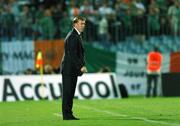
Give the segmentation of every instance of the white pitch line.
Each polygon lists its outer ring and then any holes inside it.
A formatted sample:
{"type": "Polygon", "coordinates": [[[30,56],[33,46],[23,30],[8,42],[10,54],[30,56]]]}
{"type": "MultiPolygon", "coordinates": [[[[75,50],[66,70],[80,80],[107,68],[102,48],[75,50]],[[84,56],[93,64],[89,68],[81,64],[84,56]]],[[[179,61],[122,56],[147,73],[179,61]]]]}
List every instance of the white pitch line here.
{"type": "Polygon", "coordinates": [[[127,117],[131,119],[135,119],[144,121],[149,123],[162,124],[169,126],[180,126],[180,124],[174,123],[170,123],[163,121],[158,121],[149,119],[142,117],[133,117],[128,115],[120,114],[105,110],[101,110],[94,108],[86,106],[78,106],[80,107],[91,110],[102,113],[104,113],[115,116],[127,117]]]}
{"type": "Polygon", "coordinates": [[[123,114],[113,113],[109,111],[105,110],[101,110],[90,107],[86,106],[79,106],[86,109],[93,110],[97,112],[104,113],[115,116],[128,117],[128,116],[123,114]]]}
{"type": "Polygon", "coordinates": [[[63,116],[59,113],[53,113],[54,116],[62,117],[63,116]]]}

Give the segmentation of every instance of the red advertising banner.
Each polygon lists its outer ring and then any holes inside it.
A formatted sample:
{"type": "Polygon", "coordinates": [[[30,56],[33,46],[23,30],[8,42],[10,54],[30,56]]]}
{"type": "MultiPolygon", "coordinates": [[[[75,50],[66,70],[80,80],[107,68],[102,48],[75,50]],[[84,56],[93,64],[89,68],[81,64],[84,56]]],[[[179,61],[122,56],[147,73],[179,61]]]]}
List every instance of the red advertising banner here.
{"type": "Polygon", "coordinates": [[[57,69],[60,65],[61,60],[63,55],[64,48],[64,44],[63,40],[47,40],[43,41],[38,41],[34,42],[35,44],[35,53],[36,55],[38,51],[41,51],[42,52],[43,60],[43,65],[50,65],[55,69],[57,69]]]}
{"type": "Polygon", "coordinates": [[[170,67],[170,72],[180,72],[180,52],[175,52],[177,53],[173,53],[171,54],[170,67]]]}

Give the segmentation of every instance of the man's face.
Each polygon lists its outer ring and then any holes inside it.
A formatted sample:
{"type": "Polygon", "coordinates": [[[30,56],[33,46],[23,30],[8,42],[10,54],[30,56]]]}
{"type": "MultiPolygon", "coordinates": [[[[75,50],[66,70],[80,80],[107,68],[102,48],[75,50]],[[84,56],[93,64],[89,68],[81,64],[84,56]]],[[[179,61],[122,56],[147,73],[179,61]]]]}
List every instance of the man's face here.
{"type": "Polygon", "coordinates": [[[83,32],[85,27],[85,21],[80,20],[75,24],[75,28],[80,32],[83,32]]]}

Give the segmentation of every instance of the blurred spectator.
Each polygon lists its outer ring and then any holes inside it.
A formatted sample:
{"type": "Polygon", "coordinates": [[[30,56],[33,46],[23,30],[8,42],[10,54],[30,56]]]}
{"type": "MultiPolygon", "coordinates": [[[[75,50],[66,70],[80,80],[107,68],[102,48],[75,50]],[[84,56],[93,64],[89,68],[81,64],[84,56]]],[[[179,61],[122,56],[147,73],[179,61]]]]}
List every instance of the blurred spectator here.
{"type": "Polygon", "coordinates": [[[39,5],[38,8],[35,13],[36,13],[36,19],[37,21],[44,17],[44,13],[45,9],[43,5],[39,5]]]}
{"type": "Polygon", "coordinates": [[[12,12],[15,17],[15,22],[18,22],[19,21],[20,11],[20,5],[18,4],[18,0],[9,0],[9,5],[11,6],[12,12]]]}
{"type": "Polygon", "coordinates": [[[16,32],[14,29],[14,35],[17,39],[19,36],[19,34],[18,34],[20,31],[19,32],[20,28],[19,30],[20,21],[19,21],[21,10],[20,9],[20,5],[18,4],[18,0],[9,0],[9,5],[11,6],[12,14],[13,14],[15,19],[13,20],[15,20],[16,32]]]}
{"type": "Polygon", "coordinates": [[[126,14],[126,10],[129,9],[130,5],[129,7],[129,3],[124,2],[121,0],[117,0],[116,4],[115,5],[115,10],[117,13],[117,18],[118,20],[122,20],[126,14]]]}
{"type": "Polygon", "coordinates": [[[85,37],[87,40],[88,41],[94,41],[96,37],[97,31],[97,25],[95,15],[96,15],[96,11],[94,9],[94,7],[93,7],[91,2],[87,0],[84,0],[82,5],[80,7],[80,15],[84,15],[82,16],[86,17],[87,20],[86,21],[85,37]]]}
{"type": "Polygon", "coordinates": [[[68,14],[70,17],[70,19],[72,19],[77,16],[79,15],[80,11],[79,5],[74,3],[75,2],[71,1],[69,6],[68,7],[68,14]]]}
{"type": "Polygon", "coordinates": [[[62,4],[58,4],[55,6],[50,7],[52,8],[52,17],[55,27],[55,34],[54,38],[57,39],[59,39],[61,35],[60,29],[58,28],[60,28],[60,24],[61,20],[63,17],[63,9],[62,11],[63,7],[62,9],[62,4]]]}
{"type": "Polygon", "coordinates": [[[36,74],[35,71],[29,68],[23,73],[26,75],[31,75],[36,74]]]}
{"type": "Polygon", "coordinates": [[[60,22],[59,28],[61,33],[61,38],[65,38],[68,32],[72,27],[72,23],[70,18],[67,13],[68,12],[63,12],[63,17],[60,22]]]}
{"type": "Polygon", "coordinates": [[[108,23],[108,24],[109,40],[114,43],[118,41],[118,40],[117,36],[118,38],[119,24],[117,23],[117,19],[115,13],[115,9],[111,6],[110,5],[109,1],[103,1],[103,2],[100,6],[98,10],[98,13],[101,17],[106,16],[108,23]]]}
{"type": "Polygon", "coordinates": [[[25,38],[32,39],[32,18],[31,14],[29,10],[29,7],[25,5],[24,4],[22,12],[20,14],[20,24],[19,22],[20,26],[20,29],[21,35],[20,37],[23,41],[25,38]]]}
{"type": "Polygon", "coordinates": [[[160,11],[160,16],[159,14],[160,18],[160,35],[165,35],[169,34],[169,29],[170,31],[169,27],[169,23],[167,17],[168,3],[170,0],[166,1],[168,0],[156,0],[156,2],[158,6],[160,11]]]}
{"type": "Polygon", "coordinates": [[[111,69],[107,66],[102,66],[104,67],[100,68],[98,72],[101,73],[106,73],[111,72],[111,69]]]}
{"type": "Polygon", "coordinates": [[[2,17],[3,7],[0,3],[0,40],[1,42],[2,34],[2,17]]]}
{"type": "Polygon", "coordinates": [[[114,11],[112,7],[109,7],[111,6],[107,3],[109,2],[104,1],[102,5],[99,7],[98,12],[100,16],[104,16],[114,14],[114,11]]]}
{"type": "Polygon", "coordinates": [[[116,17],[117,15],[117,20],[120,21],[120,25],[119,29],[118,33],[119,32],[118,36],[119,36],[120,41],[124,41],[127,35],[128,37],[131,34],[132,30],[132,20],[131,22],[132,18],[131,6],[131,2],[129,1],[117,0],[117,3],[115,5],[115,11],[117,12],[116,17]]]}
{"type": "Polygon", "coordinates": [[[99,22],[98,33],[99,39],[101,43],[101,44],[105,46],[105,48],[109,48],[108,42],[109,44],[108,40],[109,42],[108,37],[109,39],[108,26],[108,22],[105,16],[103,16],[99,22]]]}
{"type": "Polygon", "coordinates": [[[2,13],[2,19],[1,17],[2,21],[2,36],[6,37],[4,38],[7,39],[9,41],[11,41],[14,35],[15,25],[15,17],[12,12],[11,7],[10,5],[6,5],[3,12],[2,13]]]}
{"type": "Polygon", "coordinates": [[[122,30],[124,30],[121,32],[124,32],[125,36],[124,34],[125,37],[133,35],[132,34],[133,29],[132,22],[132,14],[130,6],[125,12],[125,15],[123,19],[122,18],[123,23],[122,26],[124,23],[124,26],[122,30]]]}
{"type": "MultiPolygon", "coordinates": [[[[168,9],[168,3],[170,0],[153,0],[153,1],[155,1],[157,4],[160,10],[160,13],[163,15],[167,14],[167,9],[168,9]]],[[[151,0],[152,1],[152,0],[151,0]]]]}
{"type": "Polygon", "coordinates": [[[147,23],[146,25],[147,17],[145,15],[146,9],[142,1],[143,0],[133,0],[133,15],[134,15],[132,19],[133,19],[132,23],[133,21],[134,36],[135,40],[139,42],[144,42],[145,38],[147,23]]]}
{"type": "Polygon", "coordinates": [[[43,5],[39,5],[37,10],[35,12],[34,10],[35,16],[35,20],[32,28],[33,30],[33,39],[36,40],[36,39],[40,39],[41,33],[40,21],[44,16],[44,12],[45,10],[43,5]]]}
{"type": "Polygon", "coordinates": [[[40,30],[42,37],[42,39],[47,40],[52,40],[54,36],[55,32],[55,27],[53,22],[52,15],[51,11],[48,9],[46,9],[44,13],[44,17],[41,18],[39,22],[40,26],[40,28],[41,32],[40,30]]]}
{"type": "Polygon", "coordinates": [[[160,22],[159,16],[160,18],[159,11],[160,11],[158,7],[158,6],[154,0],[152,0],[149,6],[148,7],[149,11],[148,18],[148,27],[149,31],[148,31],[150,36],[153,35],[159,35],[160,25],[159,20],[160,22]]]}
{"type": "Polygon", "coordinates": [[[170,6],[168,10],[168,13],[171,26],[171,30],[173,34],[173,35],[177,35],[178,31],[180,31],[180,1],[179,0],[175,0],[173,5],[170,6]]]}
{"type": "Polygon", "coordinates": [[[90,5],[88,0],[84,0],[83,4],[80,8],[80,14],[87,16],[91,15],[92,13],[93,15],[94,10],[92,5],[91,3],[90,5]]]}
{"type": "Polygon", "coordinates": [[[44,67],[44,74],[55,74],[55,73],[52,66],[50,64],[46,64],[44,67]]]}
{"type": "Polygon", "coordinates": [[[108,20],[109,32],[109,36],[110,40],[113,44],[117,44],[118,41],[119,43],[119,35],[121,35],[120,30],[121,26],[121,22],[117,20],[117,18],[115,14],[110,14],[112,15],[108,15],[108,20]]]}

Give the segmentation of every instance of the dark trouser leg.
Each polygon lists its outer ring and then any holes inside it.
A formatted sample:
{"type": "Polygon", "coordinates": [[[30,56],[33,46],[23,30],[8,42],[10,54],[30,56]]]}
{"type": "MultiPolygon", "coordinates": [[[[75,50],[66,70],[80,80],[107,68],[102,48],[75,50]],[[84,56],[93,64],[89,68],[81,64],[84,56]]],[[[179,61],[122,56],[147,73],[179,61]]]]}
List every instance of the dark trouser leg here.
{"type": "Polygon", "coordinates": [[[154,83],[153,93],[153,97],[156,97],[157,95],[157,87],[158,75],[154,75],[153,77],[154,83]]]}
{"type": "Polygon", "coordinates": [[[146,97],[150,97],[151,89],[152,77],[152,75],[147,75],[147,86],[146,97]]]}
{"type": "Polygon", "coordinates": [[[77,79],[77,78],[75,75],[74,77],[70,76],[62,75],[63,88],[62,103],[62,107],[63,117],[66,116],[71,116],[72,114],[73,99],[75,91],[77,79]]]}
{"type": "Polygon", "coordinates": [[[71,93],[70,100],[71,98],[70,105],[71,111],[72,113],[73,104],[73,100],[75,92],[77,80],[77,79],[76,75],[75,77],[71,77],[72,81],[70,82],[72,82],[71,93]]]}

